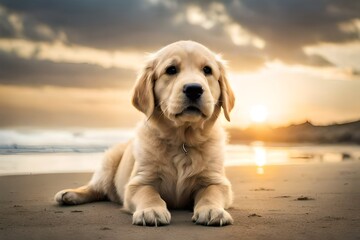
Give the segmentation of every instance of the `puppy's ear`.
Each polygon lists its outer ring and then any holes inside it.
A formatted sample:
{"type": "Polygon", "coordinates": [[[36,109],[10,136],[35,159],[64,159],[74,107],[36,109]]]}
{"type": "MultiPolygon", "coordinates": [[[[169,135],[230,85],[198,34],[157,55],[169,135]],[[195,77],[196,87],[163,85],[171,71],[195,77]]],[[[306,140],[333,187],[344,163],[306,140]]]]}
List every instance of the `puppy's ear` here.
{"type": "Polygon", "coordinates": [[[138,76],[133,93],[132,103],[138,110],[142,112],[148,117],[150,117],[154,110],[155,104],[154,94],[153,90],[154,86],[154,66],[153,61],[148,61],[148,62],[138,76]]]}
{"type": "Polygon", "coordinates": [[[219,67],[220,71],[219,84],[220,82],[221,94],[220,101],[225,117],[229,122],[230,120],[230,113],[234,106],[235,102],[235,97],[228,80],[226,74],[225,70],[224,61],[219,58],[217,62],[218,62],[219,67]]]}

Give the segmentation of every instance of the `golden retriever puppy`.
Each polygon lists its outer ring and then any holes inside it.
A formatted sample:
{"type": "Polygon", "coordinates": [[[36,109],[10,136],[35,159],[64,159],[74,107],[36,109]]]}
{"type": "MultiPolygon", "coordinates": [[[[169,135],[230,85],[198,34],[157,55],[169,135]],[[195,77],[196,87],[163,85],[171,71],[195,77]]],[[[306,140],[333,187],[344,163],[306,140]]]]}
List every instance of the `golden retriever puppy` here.
{"type": "Polygon", "coordinates": [[[122,204],[125,210],[133,213],[133,224],[151,226],[168,225],[172,217],[168,209],[180,209],[194,207],[194,213],[192,219],[196,224],[216,226],[222,226],[234,223],[233,219],[226,210],[232,202],[232,194],[231,185],[225,175],[224,166],[224,155],[226,136],[217,119],[222,109],[227,120],[229,120],[229,114],[234,105],[234,95],[226,78],[223,64],[220,58],[203,45],[192,41],[179,41],[164,47],[149,57],[144,68],[139,76],[134,90],[132,102],[135,107],[146,115],[146,119],[138,126],[135,138],[127,143],[116,146],[106,152],[101,168],[96,171],[88,184],[80,188],[62,190],[56,194],[55,199],[59,204],[80,204],[107,199],[122,204]]]}

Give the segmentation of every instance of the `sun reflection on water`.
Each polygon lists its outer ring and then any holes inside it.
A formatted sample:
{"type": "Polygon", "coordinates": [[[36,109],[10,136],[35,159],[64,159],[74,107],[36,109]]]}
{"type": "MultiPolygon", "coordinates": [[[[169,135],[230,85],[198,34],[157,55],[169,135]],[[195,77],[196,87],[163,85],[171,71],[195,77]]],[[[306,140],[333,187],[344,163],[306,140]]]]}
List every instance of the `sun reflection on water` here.
{"type": "Polygon", "coordinates": [[[264,167],[267,163],[267,152],[265,147],[260,143],[255,143],[252,147],[254,154],[254,160],[257,167],[257,174],[261,175],[264,174],[264,167]]]}

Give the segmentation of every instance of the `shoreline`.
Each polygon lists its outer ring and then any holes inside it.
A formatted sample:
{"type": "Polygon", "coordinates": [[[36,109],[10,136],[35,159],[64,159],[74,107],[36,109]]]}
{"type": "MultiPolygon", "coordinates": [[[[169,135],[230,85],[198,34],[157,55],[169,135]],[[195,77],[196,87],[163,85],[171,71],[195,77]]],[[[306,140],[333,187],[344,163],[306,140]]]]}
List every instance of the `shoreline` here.
{"type": "MultiPolygon", "coordinates": [[[[320,164],[354,162],[360,162],[360,147],[356,146],[342,145],[315,145],[269,146],[258,143],[254,143],[251,145],[226,145],[226,155],[225,166],[258,166],[260,167],[276,165],[320,164]]],[[[28,153],[0,154],[0,175],[25,174],[62,173],[70,172],[74,173],[79,172],[92,172],[100,165],[104,155],[104,150],[97,152],[36,152],[28,153]]]]}

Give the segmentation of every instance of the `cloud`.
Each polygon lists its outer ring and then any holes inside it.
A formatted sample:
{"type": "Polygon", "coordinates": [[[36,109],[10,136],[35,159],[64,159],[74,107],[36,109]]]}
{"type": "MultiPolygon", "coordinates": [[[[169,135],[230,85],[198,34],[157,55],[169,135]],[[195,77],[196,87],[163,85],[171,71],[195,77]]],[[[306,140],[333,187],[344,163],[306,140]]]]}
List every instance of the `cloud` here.
{"type": "Polygon", "coordinates": [[[43,23],[39,22],[33,18],[26,15],[10,11],[4,7],[0,5],[0,35],[4,38],[18,38],[27,39],[35,41],[61,41],[63,42],[67,40],[67,37],[64,31],[58,30],[56,31],[47,25],[43,23]]]}
{"type": "Polygon", "coordinates": [[[215,3],[213,2],[205,9],[197,5],[189,5],[185,7],[185,11],[178,14],[175,18],[175,23],[180,24],[185,21],[193,25],[197,25],[203,28],[208,30],[216,26],[220,26],[230,38],[233,43],[238,46],[249,45],[261,49],[265,47],[265,41],[251,33],[238,23],[234,21],[228,14],[226,9],[224,5],[220,3],[215,3]]]}
{"type": "Polygon", "coordinates": [[[28,86],[38,86],[36,87],[47,86],[78,87],[85,88],[103,88],[126,89],[131,89],[134,83],[136,76],[136,71],[117,68],[104,68],[98,65],[86,64],[76,64],[47,61],[32,59],[30,60],[17,57],[11,54],[0,53],[0,60],[1,64],[0,73],[0,84],[28,86]]]}
{"type": "Polygon", "coordinates": [[[305,46],[304,48],[304,52],[309,55],[317,55],[321,56],[340,68],[347,68],[356,71],[360,71],[360,39],[359,41],[355,41],[343,43],[320,43],[315,45],[305,46]]]}
{"type": "Polygon", "coordinates": [[[256,46],[261,48],[264,43],[248,30],[230,18],[227,14],[225,6],[221,9],[222,3],[211,3],[209,11],[216,13],[217,10],[219,16],[216,20],[219,26],[216,26],[212,29],[199,29],[199,25],[191,24],[187,21],[175,23],[174,16],[178,16],[194,7],[201,7],[201,3],[191,4],[185,1],[105,1],[104,4],[99,2],[87,2],[83,4],[79,1],[65,1],[51,5],[44,1],[29,2],[22,4],[6,0],[2,2],[6,8],[39,23],[44,23],[54,31],[60,31],[64,33],[68,42],[80,46],[85,46],[93,48],[114,51],[120,48],[130,50],[153,51],[171,42],[184,39],[190,39],[199,41],[211,47],[216,51],[221,51],[223,54],[242,51],[236,46],[256,46]],[[95,13],[98,17],[93,17],[95,13]]]}
{"type": "Polygon", "coordinates": [[[0,86],[0,127],[25,126],[57,127],[56,128],[77,126],[82,128],[87,127],[134,127],[134,124],[141,118],[142,114],[138,112],[131,106],[130,99],[131,92],[125,90],[101,89],[102,90],[94,89],[66,88],[56,87],[46,87],[38,88],[32,87],[0,86]]]}
{"type": "MultiPolygon", "coordinates": [[[[355,37],[354,28],[351,24],[356,24],[360,7],[357,1],[345,0],[340,2],[335,0],[325,1],[297,0],[293,1],[275,0],[270,3],[256,0],[228,1],[173,1],[169,0],[125,1],[108,0],[103,2],[74,0],[54,1],[50,4],[45,0],[20,2],[9,0],[3,0],[2,5],[9,15],[15,15],[19,18],[26,29],[31,29],[43,38],[54,39],[62,38],[65,44],[108,52],[142,52],[153,51],[173,41],[184,39],[192,39],[203,43],[231,60],[231,66],[243,70],[259,68],[268,60],[280,59],[290,64],[302,64],[324,66],[332,64],[319,55],[309,55],[303,52],[304,46],[314,45],[320,42],[339,43],[349,41],[353,41],[355,37]],[[25,22],[33,22],[29,26],[25,26],[25,22]]],[[[36,41],[36,37],[31,37],[28,33],[24,39],[36,41]]],[[[16,27],[7,20],[7,24],[15,32],[16,27]]],[[[5,29],[2,35],[7,36],[5,29]]]]}
{"type": "MultiPolygon", "coordinates": [[[[50,5],[47,0],[20,2],[9,0],[3,0],[2,4],[7,8],[32,18],[39,22],[46,23],[53,29],[60,29],[66,33],[70,41],[76,44],[91,46],[97,48],[115,49],[119,46],[154,47],[169,41],[189,36],[182,31],[182,26],[174,27],[173,17],[183,14],[187,22],[197,23],[186,33],[193,32],[196,26],[204,25],[208,28],[214,24],[236,24],[246,31],[246,33],[273,44],[282,39],[290,44],[298,39],[297,42],[323,40],[340,41],[348,35],[341,36],[340,31],[335,31],[339,23],[356,18],[360,9],[359,2],[351,0],[337,1],[333,0],[327,1],[295,0],[296,1],[275,0],[270,3],[257,0],[227,1],[177,1],[163,0],[135,1],[129,0],[125,1],[107,0],[103,2],[74,0],[54,1],[50,5]],[[145,36],[152,35],[150,39],[145,36]],[[337,9],[332,11],[328,9],[337,9]]],[[[213,42],[209,38],[207,42],[213,42]]]]}
{"type": "Polygon", "coordinates": [[[99,65],[105,68],[110,68],[114,67],[134,70],[139,68],[135,63],[142,62],[143,56],[143,52],[125,51],[109,51],[68,43],[67,36],[64,31],[55,30],[48,25],[40,22],[33,18],[23,14],[11,12],[0,5],[0,19],[4,21],[0,26],[0,33],[8,33],[0,39],[0,51],[13,54],[19,57],[31,60],[46,60],[55,62],[76,63],[83,63],[99,65]]]}
{"type": "Polygon", "coordinates": [[[78,63],[85,63],[98,65],[106,68],[115,67],[127,69],[138,69],[138,67],[135,63],[141,62],[143,59],[143,54],[132,52],[125,52],[117,51],[111,52],[75,45],[67,45],[62,42],[55,42],[51,43],[45,42],[37,42],[21,39],[0,39],[0,51],[8,53],[13,53],[18,56],[27,59],[49,60],[55,62],[78,63]]]}
{"type": "Polygon", "coordinates": [[[332,66],[324,67],[320,67],[308,66],[299,64],[295,65],[289,65],[285,63],[277,60],[266,63],[264,68],[263,68],[258,72],[264,76],[275,77],[279,78],[280,77],[284,79],[289,78],[287,79],[292,79],[296,78],[301,79],[301,78],[309,80],[360,80],[359,76],[354,75],[350,68],[343,67],[345,68],[340,68],[332,66]]]}
{"type": "MultiPolygon", "coordinates": [[[[110,69],[117,68],[124,72],[138,70],[144,52],[154,51],[171,42],[183,39],[190,39],[201,42],[216,52],[220,52],[230,63],[230,68],[237,72],[247,72],[261,69],[264,64],[277,60],[287,64],[328,67],[335,66],[344,67],[319,50],[305,50],[323,43],[332,44],[340,44],[358,39],[358,13],[360,9],[358,1],[325,1],[297,0],[293,1],[275,0],[270,3],[256,0],[228,1],[175,1],[170,0],[126,1],[109,0],[105,1],[88,1],[76,0],[52,1],[50,5],[47,0],[19,2],[10,0],[2,0],[0,11],[0,51],[8,55],[14,55],[29,61],[37,61],[37,64],[52,62],[62,65],[71,64],[78,65],[79,72],[85,69],[83,66],[88,64],[110,69]]],[[[86,81],[81,77],[73,82],[77,86],[82,86],[86,81]]],[[[58,78],[68,78],[67,74],[58,72],[58,78]]],[[[29,79],[36,79],[35,70],[29,74],[29,79]]],[[[49,80],[51,84],[57,84],[61,81],[49,80]]],[[[114,81],[110,80],[106,84],[112,85],[114,81]]],[[[89,80],[92,87],[95,80],[89,80]]],[[[24,79],[24,83],[30,82],[24,79]]]]}
{"type": "MultiPolygon", "coordinates": [[[[217,8],[221,9],[219,19],[224,18],[218,27],[211,30],[214,32],[221,31],[216,37],[208,38],[208,29],[198,27],[187,22],[177,23],[173,21],[177,11],[170,2],[151,2],[146,6],[130,4],[127,9],[131,11],[142,12],[147,7],[146,14],[141,14],[141,18],[146,18],[138,24],[139,19],[133,19],[133,15],[119,14],[128,18],[115,27],[100,18],[93,23],[93,18],[89,16],[90,20],[85,26],[81,25],[82,19],[78,19],[77,15],[73,16],[71,11],[65,11],[60,18],[57,12],[60,8],[67,8],[68,1],[55,8],[35,2],[19,6],[13,2],[6,2],[8,8],[2,7],[3,23],[7,23],[8,27],[0,27],[0,51],[30,60],[36,59],[64,63],[84,63],[95,64],[106,68],[113,67],[132,69],[137,69],[145,51],[154,51],[166,44],[181,39],[191,39],[202,42],[217,52],[221,52],[230,62],[231,66],[241,69],[253,69],[262,65],[263,58],[255,51],[249,51],[244,48],[235,48],[229,35],[240,45],[262,44],[248,34],[242,34],[244,31],[241,26],[231,21],[225,14],[225,9],[215,4],[211,5],[213,10],[217,8]],[[151,15],[146,15],[152,12],[164,11],[160,18],[151,15]],[[124,31],[122,29],[127,21],[131,21],[124,31]],[[67,25],[68,19],[72,19],[71,25],[67,25]],[[10,21],[13,15],[16,21],[10,21]],[[140,28],[132,26],[139,24],[140,28]],[[8,35],[4,29],[8,29],[8,35]],[[227,27],[226,31],[221,28],[227,27]],[[102,24],[98,28],[97,24],[102,24]],[[95,32],[97,36],[92,36],[95,32]],[[53,14],[48,15],[44,12],[53,14]]],[[[118,12],[110,18],[115,22],[119,16],[118,12]]],[[[88,12],[83,12],[85,19],[88,12]]],[[[103,6],[99,6],[100,13],[103,6]]],[[[85,7],[96,7],[89,5],[85,7]]]]}
{"type": "Polygon", "coordinates": [[[147,47],[157,45],[155,41],[160,41],[161,46],[169,36],[177,36],[176,29],[166,34],[166,30],[171,30],[168,25],[174,10],[170,10],[162,5],[150,5],[145,1],[125,1],[109,0],[102,2],[95,1],[67,0],[59,2],[54,0],[50,5],[47,0],[32,1],[21,3],[14,1],[7,1],[5,0],[1,2],[8,12],[15,13],[35,22],[45,24],[54,30],[66,32],[67,40],[73,44],[112,51],[116,50],[125,46],[131,49],[147,49],[147,47]],[[153,38],[148,38],[150,31],[153,38]],[[144,43],[149,42],[149,44],[144,43]]]}
{"type": "Polygon", "coordinates": [[[338,24],[340,30],[346,33],[354,34],[354,37],[360,39],[360,18],[355,18],[349,21],[345,22],[343,22],[338,24]]]}
{"type": "Polygon", "coordinates": [[[300,0],[291,1],[281,0],[276,0],[269,2],[254,0],[245,0],[241,1],[228,2],[227,7],[229,13],[234,21],[241,23],[245,28],[250,30],[266,42],[266,46],[264,50],[264,55],[267,55],[268,59],[279,59],[290,64],[326,65],[326,61],[318,57],[315,59],[303,52],[303,46],[312,45],[322,42],[327,42],[338,43],[356,40],[356,36],[352,33],[342,31],[339,27],[340,23],[347,22],[357,17],[360,10],[360,6],[358,1],[351,1],[347,0],[343,1],[322,1],[300,0]],[[329,6],[333,9],[338,9],[336,13],[329,11],[329,6]]]}

